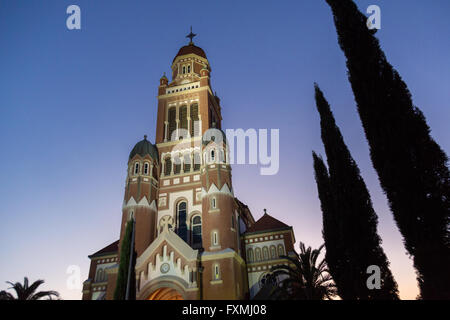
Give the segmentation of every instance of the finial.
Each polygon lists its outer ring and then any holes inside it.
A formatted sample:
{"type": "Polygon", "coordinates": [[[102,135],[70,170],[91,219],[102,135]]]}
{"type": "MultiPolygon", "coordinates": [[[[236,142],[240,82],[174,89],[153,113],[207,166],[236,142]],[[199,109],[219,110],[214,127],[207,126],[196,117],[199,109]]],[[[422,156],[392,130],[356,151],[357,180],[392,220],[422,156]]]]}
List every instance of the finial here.
{"type": "Polygon", "coordinates": [[[265,207],[263,210],[264,210],[264,214],[267,214],[265,207]]]}
{"type": "Polygon", "coordinates": [[[190,38],[190,43],[188,44],[193,45],[193,38],[196,36],[198,36],[192,32],[192,25],[190,28],[190,33],[185,37],[190,38]]]}
{"type": "Polygon", "coordinates": [[[144,140],[147,140],[147,135],[144,135],[144,140]]]}

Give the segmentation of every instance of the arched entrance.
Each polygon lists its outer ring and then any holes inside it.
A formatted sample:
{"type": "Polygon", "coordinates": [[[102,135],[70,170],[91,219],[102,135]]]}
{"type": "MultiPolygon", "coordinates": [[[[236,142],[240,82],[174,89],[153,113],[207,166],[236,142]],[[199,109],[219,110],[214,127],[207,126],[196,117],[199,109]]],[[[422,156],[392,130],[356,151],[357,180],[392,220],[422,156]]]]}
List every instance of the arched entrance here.
{"type": "Polygon", "coordinates": [[[167,287],[163,287],[156,290],[149,296],[148,300],[183,300],[182,296],[179,292],[172,288],[167,287]]]}

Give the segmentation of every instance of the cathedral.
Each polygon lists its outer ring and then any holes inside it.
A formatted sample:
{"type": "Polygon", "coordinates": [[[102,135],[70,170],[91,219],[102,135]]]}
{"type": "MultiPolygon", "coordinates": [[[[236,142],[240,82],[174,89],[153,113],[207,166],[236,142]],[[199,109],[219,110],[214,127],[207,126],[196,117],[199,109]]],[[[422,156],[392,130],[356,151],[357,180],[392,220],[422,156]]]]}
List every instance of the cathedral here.
{"type": "Polygon", "coordinates": [[[222,128],[221,101],[212,89],[210,81],[211,67],[204,50],[193,44],[193,31],[187,36],[191,41],[179,50],[172,62],[172,82],[164,75],[159,81],[155,145],[145,137],[134,146],[129,154],[119,239],[89,256],[90,266],[88,278],[83,284],[82,300],[112,300],[118,275],[120,251],[127,221],[135,220],[134,247],[137,256],[135,266],[136,300],[240,300],[257,298],[270,272],[271,267],[289,263],[282,256],[295,256],[293,228],[265,213],[259,220],[255,221],[248,207],[234,196],[227,141],[222,128]]]}

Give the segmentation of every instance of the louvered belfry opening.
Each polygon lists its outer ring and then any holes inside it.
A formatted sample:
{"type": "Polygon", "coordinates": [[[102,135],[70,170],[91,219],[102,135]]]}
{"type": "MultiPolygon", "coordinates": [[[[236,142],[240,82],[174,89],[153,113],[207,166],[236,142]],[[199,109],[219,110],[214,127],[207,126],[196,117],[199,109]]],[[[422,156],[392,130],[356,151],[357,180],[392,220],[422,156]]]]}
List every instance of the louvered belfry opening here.
{"type": "Polygon", "coordinates": [[[190,133],[192,137],[199,136],[199,128],[200,128],[199,124],[198,105],[197,103],[190,105],[190,109],[191,127],[191,131],[190,133]]]}
{"type": "Polygon", "coordinates": [[[173,107],[168,110],[168,137],[167,137],[169,141],[172,141],[173,139],[173,133],[176,129],[176,109],[177,108],[173,107]]]}

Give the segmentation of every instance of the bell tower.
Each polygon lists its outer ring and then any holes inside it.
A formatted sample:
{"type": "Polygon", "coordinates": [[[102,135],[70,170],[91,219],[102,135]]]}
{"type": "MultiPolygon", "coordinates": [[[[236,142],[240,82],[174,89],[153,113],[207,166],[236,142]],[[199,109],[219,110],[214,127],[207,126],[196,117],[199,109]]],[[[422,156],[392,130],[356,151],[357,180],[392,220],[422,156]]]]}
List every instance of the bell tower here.
{"type": "Polygon", "coordinates": [[[158,111],[156,129],[156,145],[159,153],[160,171],[159,179],[157,233],[160,234],[169,223],[173,231],[191,247],[200,251],[204,272],[197,275],[202,278],[204,299],[242,298],[246,289],[245,263],[240,254],[240,246],[237,207],[232,188],[231,177],[231,166],[229,165],[226,139],[221,127],[222,118],[220,100],[212,89],[210,78],[212,70],[204,50],[194,44],[195,34],[190,31],[188,44],[180,48],[171,64],[172,76],[170,82],[164,73],[160,80],[158,90],[158,111]]]}

